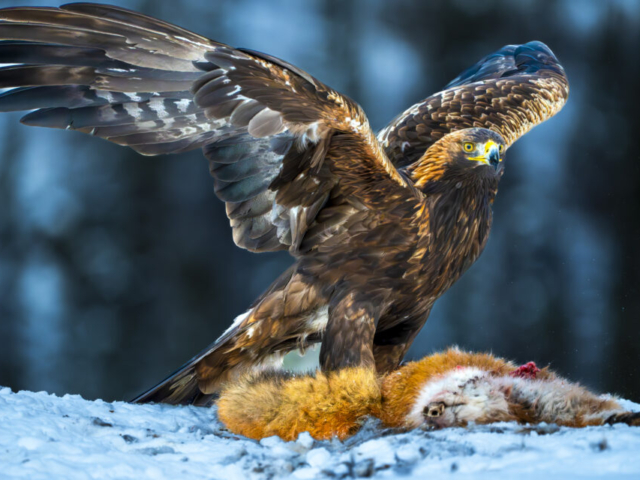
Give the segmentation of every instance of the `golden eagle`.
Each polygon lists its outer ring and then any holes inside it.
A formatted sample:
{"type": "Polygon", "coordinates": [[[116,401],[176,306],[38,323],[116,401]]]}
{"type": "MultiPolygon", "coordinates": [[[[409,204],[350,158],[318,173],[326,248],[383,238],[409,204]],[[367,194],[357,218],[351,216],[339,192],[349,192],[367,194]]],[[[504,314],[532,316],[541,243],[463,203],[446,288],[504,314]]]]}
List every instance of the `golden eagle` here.
{"type": "Polygon", "coordinates": [[[13,88],[0,96],[0,110],[35,110],[21,119],[27,125],[78,130],[134,149],[147,156],[201,148],[208,160],[217,196],[225,202],[236,245],[256,252],[288,250],[296,262],[214,343],[136,401],[206,404],[226,378],[282,357],[288,351],[322,341],[321,366],[328,370],[360,364],[386,372],[396,368],[427,318],[434,302],[477,258],[486,244],[492,217],[491,207],[502,172],[505,151],[521,134],[560,111],[568,96],[566,74],[551,51],[541,42],[507,46],[485,58],[459,76],[443,90],[405,111],[376,137],[359,105],[296,67],[267,54],[227,46],[159,20],[111,5],[72,4],[57,8],[12,8],[0,10],[0,62],[11,65],[0,70],[0,88],[13,88]]]}

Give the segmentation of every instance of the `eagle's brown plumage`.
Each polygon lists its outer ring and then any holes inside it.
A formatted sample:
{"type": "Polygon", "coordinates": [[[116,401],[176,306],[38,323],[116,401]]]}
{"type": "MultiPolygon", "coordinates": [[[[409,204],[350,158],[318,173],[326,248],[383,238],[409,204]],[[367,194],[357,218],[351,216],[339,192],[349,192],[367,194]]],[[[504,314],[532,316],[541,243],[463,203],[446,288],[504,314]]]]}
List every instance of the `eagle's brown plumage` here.
{"type": "Polygon", "coordinates": [[[568,96],[568,85],[561,66],[547,47],[537,42],[502,49],[462,74],[450,87],[408,110],[376,138],[360,106],[292,65],[266,54],[233,48],[141,14],[108,5],[72,4],[59,8],[17,8],[0,10],[0,62],[15,65],[0,69],[0,88],[18,87],[0,95],[0,110],[34,110],[21,120],[29,125],[79,130],[152,155],[202,148],[210,163],[217,196],[225,202],[236,245],[258,252],[288,249],[297,261],[216,342],[138,400],[177,403],[206,403],[228,377],[270,361],[288,351],[322,340],[321,361],[326,371],[348,366],[369,366],[385,372],[397,366],[426,319],[434,302],[473,262],[484,249],[491,223],[491,207],[502,171],[503,152],[518,137],[559,110],[568,96]]]}

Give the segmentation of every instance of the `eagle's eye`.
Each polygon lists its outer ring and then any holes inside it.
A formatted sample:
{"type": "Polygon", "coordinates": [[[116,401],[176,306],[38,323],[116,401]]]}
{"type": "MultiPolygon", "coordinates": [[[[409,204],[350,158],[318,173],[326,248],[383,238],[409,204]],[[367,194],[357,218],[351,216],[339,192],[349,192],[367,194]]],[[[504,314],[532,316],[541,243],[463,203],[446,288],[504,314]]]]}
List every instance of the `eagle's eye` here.
{"type": "Polygon", "coordinates": [[[431,402],[424,408],[423,412],[426,417],[432,417],[430,418],[439,417],[444,413],[445,407],[444,402],[431,402]]]}
{"type": "Polygon", "coordinates": [[[474,151],[475,147],[474,143],[466,142],[463,147],[465,152],[470,152],[474,151]]]}
{"type": "Polygon", "coordinates": [[[499,148],[499,153],[502,154],[504,150],[504,145],[500,145],[499,148]]]}

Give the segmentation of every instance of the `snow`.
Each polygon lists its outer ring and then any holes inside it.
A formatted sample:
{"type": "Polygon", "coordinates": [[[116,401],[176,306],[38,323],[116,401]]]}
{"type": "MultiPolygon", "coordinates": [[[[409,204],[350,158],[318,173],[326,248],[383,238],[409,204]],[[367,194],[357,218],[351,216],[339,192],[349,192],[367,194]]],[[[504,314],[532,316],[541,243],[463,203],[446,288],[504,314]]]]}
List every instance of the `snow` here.
{"type": "MultiPolygon", "coordinates": [[[[76,395],[55,396],[42,392],[13,392],[6,388],[0,390],[0,478],[57,479],[218,479],[225,480],[287,478],[297,479],[370,477],[415,479],[449,477],[460,479],[495,479],[498,475],[521,479],[623,478],[640,478],[640,429],[621,425],[580,429],[561,428],[554,425],[523,426],[507,423],[432,431],[393,432],[379,428],[375,420],[368,420],[359,434],[344,442],[316,442],[305,432],[294,442],[284,442],[275,436],[256,442],[230,433],[217,420],[215,408],[177,407],[162,405],[134,405],[121,402],[87,401],[76,395]]],[[[625,408],[640,411],[640,405],[623,400],[625,408]]]]}

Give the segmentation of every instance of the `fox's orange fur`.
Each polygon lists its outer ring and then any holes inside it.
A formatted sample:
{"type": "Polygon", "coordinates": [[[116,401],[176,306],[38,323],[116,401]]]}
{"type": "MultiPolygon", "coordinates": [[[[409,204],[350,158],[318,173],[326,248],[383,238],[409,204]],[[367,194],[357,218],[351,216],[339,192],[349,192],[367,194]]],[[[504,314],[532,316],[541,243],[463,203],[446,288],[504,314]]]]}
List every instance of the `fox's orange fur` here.
{"type": "Polygon", "coordinates": [[[350,368],[328,373],[318,372],[314,375],[293,376],[287,377],[272,373],[250,375],[227,387],[218,401],[218,417],[233,432],[255,439],[276,435],[286,440],[295,440],[300,432],[308,431],[315,439],[346,438],[359,431],[362,420],[367,416],[379,416],[380,396],[379,379],[374,371],[366,368],[350,368]]]}
{"type": "Polygon", "coordinates": [[[524,423],[546,422],[575,427],[619,422],[640,426],[640,413],[625,412],[614,399],[599,397],[580,386],[558,377],[547,369],[539,370],[532,364],[535,374],[522,376],[515,364],[488,354],[470,353],[452,349],[411,362],[380,379],[371,368],[350,368],[330,373],[296,376],[279,373],[266,373],[249,375],[224,389],[218,402],[218,417],[231,431],[256,439],[277,435],[286,440],[292,440],[305,430],[318,440],[334,438],[345,439],[358,431],[363,420],[368,416],[378,417],[386,427],[409,429],[421,427],[438,428],[505,421],[524,423]]]}

